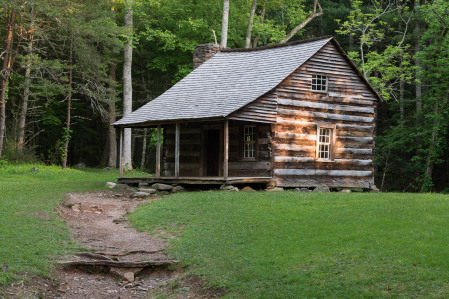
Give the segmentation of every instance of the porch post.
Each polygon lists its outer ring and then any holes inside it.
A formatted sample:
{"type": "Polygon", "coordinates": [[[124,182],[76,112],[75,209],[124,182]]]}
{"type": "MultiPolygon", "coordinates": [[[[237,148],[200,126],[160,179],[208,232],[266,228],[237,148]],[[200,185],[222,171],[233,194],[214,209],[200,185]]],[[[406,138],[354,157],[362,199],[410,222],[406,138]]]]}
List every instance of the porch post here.
{"type": "Polygon", "coordinates": [[[228,162],[229,142],[229,120],[227,119],[225,119],[224,126],[224,149],[224,153],[223,158],[224,156],[223,167],[223,174],[224,180],[227,180],[228,178],[228,162]]]}
{"type": "Polygon", "coordinates": [[[123,177],[124,165],[124,128],[122,127],[120,127],[120,149],[119,174],[119,178],[121,178],[123,177]]]}
{"type": "Polygon", "coordinates": [[[160,177],[160,169],[161,151],[161,125],[158,125],[157,128],[157,138],[156,157],[156,171],[155,175],[157,179],[158,178],[160,177]]]}
{"type": "Polygon", "coordinates": [[[180,123],[176,123],[175,143],[175,178],[179,178],[179,169],[180,151],[180,123]]]}

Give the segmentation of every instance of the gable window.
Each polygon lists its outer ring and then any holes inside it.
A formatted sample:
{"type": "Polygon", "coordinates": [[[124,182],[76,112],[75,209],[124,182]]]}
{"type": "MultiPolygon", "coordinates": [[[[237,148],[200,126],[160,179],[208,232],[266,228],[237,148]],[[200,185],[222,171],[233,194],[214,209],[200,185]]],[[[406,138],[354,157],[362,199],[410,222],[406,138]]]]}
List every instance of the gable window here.
{"type": "Polygon", "coordinates": [[[254,126],[245,126],[244,129],[244,143],[243,158],[246,159],[251,159],[251,160],[256,158],[256,127],[254,126]]]}
{"type": "Polygon", "coordinates": [[[328,81],[327,76],[319,75],[312,75],[312,90],[315,91],[327,91],[327,83],[328,81]]]}
{"type": "Polygon", "coordinates": [[[327,161],[332,161],[333,157],[332,156],[332,150],[334,137],[335,127],[327,126],[318,126],[317,130],[316,157],[318,160],[327,161]]]}

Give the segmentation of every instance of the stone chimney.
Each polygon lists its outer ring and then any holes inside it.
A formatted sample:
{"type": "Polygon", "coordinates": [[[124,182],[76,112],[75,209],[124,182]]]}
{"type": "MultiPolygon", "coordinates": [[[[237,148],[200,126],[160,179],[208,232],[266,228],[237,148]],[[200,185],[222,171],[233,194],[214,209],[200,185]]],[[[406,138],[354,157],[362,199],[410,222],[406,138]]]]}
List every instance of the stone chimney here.
{"type": "Polygon", "coordinates": [[[208,60],[213,57],[216,53],[220,52],[221,48],[220,45],[216,44],[203,44],[201,45],[195,46],[193,56],[193,65],[194,69],[195,69],[208,60]]]}

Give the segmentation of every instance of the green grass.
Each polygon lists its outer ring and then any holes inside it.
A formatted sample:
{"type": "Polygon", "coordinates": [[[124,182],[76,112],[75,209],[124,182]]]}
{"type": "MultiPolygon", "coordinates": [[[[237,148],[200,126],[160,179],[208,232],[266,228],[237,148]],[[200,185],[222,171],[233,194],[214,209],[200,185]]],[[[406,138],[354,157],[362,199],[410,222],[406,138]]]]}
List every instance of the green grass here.
{"type": "Polygon", "coordinates": [[[134,225],[141,230],[158,231],[162,230],[179,236],[172,241],[171,251],[187,268],[188,273],[204,277],[210,286],[228,289],[229,297],[246,298],[350,297],[449,297],[449,197],[445,195],[417,194],[317,193],[283,192],[204,192],[175,194],[145,205],[131,215],[134,225]]]}
{"type": "Polygon", "coordinates": [[[118,171],[109,171],[90,169],[86,169],[82,171],[70,169],[63,170],[59,167],[31,164],[14,165],[0,164],[0,286],[5,285],[25,274],[32,275],[48,275],[49,265],[57,256],[75,250],[79,246],[70,241],[68,230],[57,216],[56,207],[64,197],[64,193],[78,191],[104,189],[106,181],[115,181],[118,171]],[[7,264],[10,269],[3,273],[2,266],[7,264]],[[33,166],[40,169],[39,173],[30,171],[33,166]]]}

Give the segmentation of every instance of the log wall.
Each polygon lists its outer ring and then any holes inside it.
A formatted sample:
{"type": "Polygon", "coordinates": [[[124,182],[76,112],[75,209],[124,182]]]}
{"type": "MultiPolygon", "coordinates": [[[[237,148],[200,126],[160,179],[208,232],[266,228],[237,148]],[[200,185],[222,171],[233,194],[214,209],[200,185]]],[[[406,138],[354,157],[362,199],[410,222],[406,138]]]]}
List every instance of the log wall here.
{"type": "Polygon", "coordinates": [[[269,92],[253,102],[247,105],[242,108],[231,114],[229,118],[235,120],[250,121],[254,122],[269,123],[276,123],[276,119],[277,111],[276,113],[277,105],[277,92],[274,90],[269,92]]]}
{"type": "MultiPolygon", "coordinates": [[[[198,123],[192,123],[188,124],[180,125],[180,176],[199,176],[200,165],[201,159],[200,160],[201,146],[201,125],[198,123]]],[[[164,126],[164,133],[162,175],[170,177],[174,176],[175,172],[175,128],[174,124],[169,126],[164,126]]]]}
{"type": "Polygon", "coordinates": [[[376,103],[376,96],[366,85],[337,49],[333,43],[329,43],[280,84],[275,90],[278,98],[277,105],[277,121],[273,128],[273,138],[272,142],[274,159],[273,170],[273,175],[279,186],[288,187],[311,187],[323,184],[333,187],[351,187],[368,188],[373,184],[374,168],[373,164],[374,150],[374,138],[376,103]],[[316,160],[317,125],[329,125],[335,127],[335,139],[333,143],[332,161],[326,162],[320,162],[316,160]],[[312,79],[313,74],[328,76],[328,92],[311,91],[312,79]]]}

